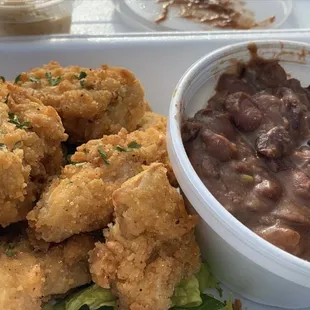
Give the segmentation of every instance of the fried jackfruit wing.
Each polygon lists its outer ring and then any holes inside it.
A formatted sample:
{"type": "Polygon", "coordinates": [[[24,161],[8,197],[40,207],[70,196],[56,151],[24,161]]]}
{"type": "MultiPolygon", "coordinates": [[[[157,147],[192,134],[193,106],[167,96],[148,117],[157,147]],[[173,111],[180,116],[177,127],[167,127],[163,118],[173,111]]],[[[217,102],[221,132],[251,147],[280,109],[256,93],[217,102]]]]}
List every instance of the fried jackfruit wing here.
{"type": "Polygon", "coordinates": [[[2,241],[2,246],[0,252],[0,264],[1,268],[0,287],[0,308],[12,310],[40,310],[42,305],[42,299],[48,300],[53,294],[65,294],[71,289],[89,283],[91,279],[88,269],[87,252],[93,248],[94,241],[92,237],[86,235],[82,235],[71,238],[63,244],[55,245],[51,245],[47,252],[39,252],[32,249],[27,239],[22,239],[15,243],[2,241]]]}
{"type": "Polygon", "coordinates": [[[27,216],[30,225],[35,231],[38,239],[43,239],[49,242],[59,242],[75,234],[104,228],[111,220],[111,216],[113,212],[112,193],[127,180],[141,172],[144,165],[148,165],[154,162],[162,162],[168,166],[169,162],[166,147],[165,135],[151,128],[145,131],[137,131],[129,133],[124,129],[117,135],[104,136],[101,140],[91,140],[86,144],[79,147],[71,159],[74,164],[68,165],[64,168],[59,178],[55,178],[43,194],[36,206],[27,216]],[[127,146],[132,144],[132,148],[127,146]]]}
{"type": "Polygon", "coordinates": [[[109,229],[105,230],[106,243],[97,243],[95,248],[90,255],[90,268],[94,282],[105,288],[112,288],[113,292],[118,296],[120,309],[141,310],[168,310],[172,305],[171,299],[175,286],[179,284],[181,280],[189,277],[199,270],[200,264],[200,252],[194,236],[194,229],[198,217],[187,215],[182,198],[175,189],[169,183],[164,166],[159,164],[153,164],[143,172],[125,182],[113,195],[116,217],[114,225],[110,224],[109,229]]]}
{"type": "Polygon", "coordinates": [[[72,140],[76,142],[86,142],[91,139],[96,139],[100,138],[105,134],[115,134],[123,127],[130,131],[135,130],[140,119],[143,115],[147,106],[144,97],[144,91],[140,83],[131,72],[123,68],[111,67],[104,65],[97,69],[90,69],[76,66],[62,67],[56,62],[51,62],[41,67],[35,68],[27,72],[21,74],[18,84],[28,89],[34,96],[38,98],[47,106],[51,106],[55,108],[61,117],[67,132],[72,140]]]}

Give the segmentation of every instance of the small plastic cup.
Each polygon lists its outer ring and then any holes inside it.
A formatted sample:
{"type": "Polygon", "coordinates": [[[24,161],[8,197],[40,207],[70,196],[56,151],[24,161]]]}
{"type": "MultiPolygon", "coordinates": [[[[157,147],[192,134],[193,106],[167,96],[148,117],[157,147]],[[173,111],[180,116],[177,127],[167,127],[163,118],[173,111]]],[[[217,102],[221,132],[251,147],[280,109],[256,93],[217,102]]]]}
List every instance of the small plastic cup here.
{"type": "Polygon", "coordinates": [[[215,275],[226,287],[246,298],[259,303],[284,309],[301,309],[310,307],[310,262],[303,260],[284,251],[261,238],[241,223],[220,204],[200,179],[190,162],[185,151],[181,136],[181,124],[184,117],[191,116],[205,105],[210,97],[214,94],[214,89],[218,79],[221,74],[231,69],[239,62],[248,62],[251,57],[248,47],[251,42],[256,44],[258,51],[258,55],[267,59],[278,59],[289,75],[300,80],[303,85],[309,85],[310,51],[310,45],[305,43],[285,41],[255,41],[226,46],[205,56],[192,65],[180,80],[172,97],[169,114],[169,121],[167,137],[167,144],[170,160],[177,179],[188,200],[201,218],[197,231],[197,235],[202,253],[209,263],[215,275]],[[198,96],[201,89],[203,89],[203,96],[198,96]]]}
{"type": "Polygon", "coordinates": [[[0,36],[26,36],[35,35],[58,34],[70,33],[72,20],[72,14],[76,1],[72,0],[0,0],[0,36]]]}

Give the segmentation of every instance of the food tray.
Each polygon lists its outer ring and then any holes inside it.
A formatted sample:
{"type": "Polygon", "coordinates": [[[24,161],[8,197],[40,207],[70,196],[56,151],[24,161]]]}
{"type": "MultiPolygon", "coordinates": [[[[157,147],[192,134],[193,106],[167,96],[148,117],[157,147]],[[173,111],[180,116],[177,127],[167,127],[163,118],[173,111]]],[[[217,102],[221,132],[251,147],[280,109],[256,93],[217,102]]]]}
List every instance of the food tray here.
{"type": "MultiPolygon", "coordinates": [[[[76,37],[64,36],[59,36],[44,38],[34,41],[30,38],[12,39],[2,39],[0,49],[1,75],[9,79],[16,77],[20,72],[55,59],[65,65],[77,64],[81,66],[94,67],[106,63],[110,65],[121,66],[131,69],[141,81],[145,88],[147,98],[155,112],[167,115],[171,96],[179,79],[188,67],[200,57],[222,46],[247,40],[262,39],[272,39],[301,41],[310,43],[310,33],[306,31],[290,31],[286,32],[277,31],[268,33],[258,32],[254,35],[246,32],[233,36],[225,34],[192,35],[194,34],[182,35],[169,34],[161,35],[136,35],[105,37],[98,37],[80,36],[76,37]]],[[[259,305],[240,298],[243,304],[243,309],[255,310],[276,309],[259,305]]]]}

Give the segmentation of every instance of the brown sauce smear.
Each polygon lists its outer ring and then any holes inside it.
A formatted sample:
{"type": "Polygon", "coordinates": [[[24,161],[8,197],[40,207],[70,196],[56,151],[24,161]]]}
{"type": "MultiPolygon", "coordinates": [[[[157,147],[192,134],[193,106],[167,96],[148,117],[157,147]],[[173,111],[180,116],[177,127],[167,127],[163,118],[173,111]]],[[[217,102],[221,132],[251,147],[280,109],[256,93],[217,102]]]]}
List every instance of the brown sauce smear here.
{"type": "Polygon", "coordinates": [[[157,24],[165,21],[168,17],[170,7],[178,7],[180,17],[192,20],[196,22],[207,24],[213,27],[231,29],[249,29],[257,27],[262,27],[272,23],[275,21],[275,15],[261,22],[257,23],[254,18],[252,13],[249,11],[244,9],[244,2],[237,0],[184,0],[157,0],[158,3],[163,3],[161,15],[156,20],[157,24]]]}

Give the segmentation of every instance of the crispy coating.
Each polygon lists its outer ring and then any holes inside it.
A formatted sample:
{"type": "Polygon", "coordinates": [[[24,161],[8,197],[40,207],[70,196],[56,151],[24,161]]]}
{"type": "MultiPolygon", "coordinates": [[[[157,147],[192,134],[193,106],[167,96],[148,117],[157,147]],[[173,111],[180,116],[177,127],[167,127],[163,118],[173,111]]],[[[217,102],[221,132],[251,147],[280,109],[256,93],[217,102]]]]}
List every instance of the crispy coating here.
{"type": "Polygon", "coordinates": [[[107,288],[111,287],[119,297],[120,310],[168,310],[171,306],[171,298],[175,287],[182,279],[190,277],[194,273],[198,271],[200,264],[200,252],[194,236],[194,228],[197,222],[197,217],[186,213],[182,197],[169,183],[164,166],[160,164],[153,164],[144,171],[129,180],[113,193],[113,200],[116,215],[115,224],[105,231],[106,243],[97,243],[95,248],[90,255],[90,268],[94,282],[103,287],[107,288]]]}
{"type": "Polygon", "coordinates": [[[75,164],[67,165],[63,170],[59,178],[55,178],[43,194],[33,211],[28,214],[29,225],[35,230],[38,238],[50,242],[59,242],[75,234],[104,228],[111,220],[111,216],[113,212],[112,193],[130,178],[141,172],[143,165],[148,165],[154,162],[160,162],[169,165],[166,144],[165,135],[154,129],[150,128],[145,131],[136,131],[128,134],[124,128],[116,135],[105,136],[99,140],[92,140],[79,147],[71,159],[75,164]],[[129,149],[128,144],[136,141],[138,148],[129,149]],[[124,151],[120,151],[119,147],[123,148],[124,151]]]}
{"type": "Polygon", "coordinates": [[[25,91],[12,85],[1,84],[0,93],[0,202],[1,206],[0,211],[0,225],[4,227],[12,223],[25,219],[27,214],[33,206],[33,203],[40,193],[42,183],[46,180],[48,175],[53,173],[59,169],[60,161],[58,157],[62,155],[60,142],[66,138],[62,124],[60,119],[56,112],[53,108],[48,108],[34,98],[27,96],[25,91]],[[56,131],[58,136],[54,137],[56,131]],[[27,121],[31,124],[23,123],[27,121]],[[49,136],[47,130],[51,133],[49,136]]]}
{"type": "Polygon", "coordinates": [[[56,62],[51,62],[41,67],[35,68],[22,74],[18,84],[30,90],[33,95],[38,98],[47,106],[51,106],[55,108],[61,117],[67,132],[72,140],[76,142],[86,142],[91,139],[96,139],[100,138],[105,134],[115,134],[123,127],[130,131],[135,130],[140,119],[143,115],[147,107],[144,97],[144,91],[140,83],[131,72],[125,69],[116,67],[111,67],[104,65],[97,69],[92,69],[75,66],[62,67],[56,62]],[[53,86],[45,74],[50,74],[53,81],[60,77],[61,79],[58,85],[53,86]],[[39,81],[33,82],[29,78],[35,78],[39,81]]]}
{"type": "Polygon", "coordinates": [[[35,252],[30,245],[27,239],[21,239],[14,243],[2,240],[2,245],[0,253],[0,264],[1,268],[0,287],[0,308],[12,310],[41,310],[41,298],[49,299],[50,295],[59,294],[63,294],[76,287],[89,283],[91,279],[88,268],[88,251],[93,248],[94,242],[92,237],[86,235],[82,235],[71,238],[63,244],[55,245],[51,245],[47,252],[35,252]]]}
{"type": "Polygon", "coordinates": [[[167,117],[164,116],[150,111],[147,111],[143,116],[140,121],[138,125],[138,129],[143,130],[145,130],[149,128],[153,128],[165,134],[166,134],[167,126],[167,117]]]}

